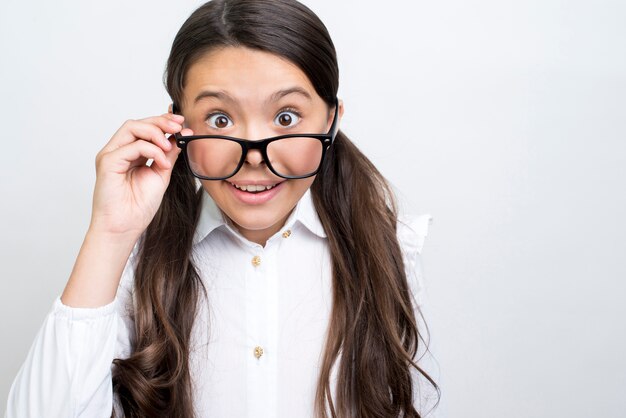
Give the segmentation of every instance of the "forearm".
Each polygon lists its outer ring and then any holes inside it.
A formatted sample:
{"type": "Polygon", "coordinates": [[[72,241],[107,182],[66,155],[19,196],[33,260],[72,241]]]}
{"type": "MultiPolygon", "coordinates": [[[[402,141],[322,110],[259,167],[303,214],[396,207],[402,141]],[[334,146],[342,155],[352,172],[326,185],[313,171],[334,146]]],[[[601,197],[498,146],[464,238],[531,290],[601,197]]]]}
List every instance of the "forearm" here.
{"type": "Polygon", "coordinates": [[[109,234],[90,228],[86,235],[68,281],[61,297],[62,303],[70,307],[93,308],[106,305],[114,300],[124,267],[138,238],[136,235],[129,235],[109,234]]]}

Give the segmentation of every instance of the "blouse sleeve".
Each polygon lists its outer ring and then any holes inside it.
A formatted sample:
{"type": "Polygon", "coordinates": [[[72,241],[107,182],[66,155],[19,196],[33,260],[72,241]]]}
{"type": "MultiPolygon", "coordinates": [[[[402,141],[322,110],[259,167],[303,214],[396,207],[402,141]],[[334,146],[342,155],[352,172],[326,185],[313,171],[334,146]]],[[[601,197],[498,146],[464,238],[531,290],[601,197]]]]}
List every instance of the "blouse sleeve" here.
{"type": "MultiPolygon", "coordinates": [[[[403,254],[408,282],[417,305],[421,307],[424,285],[421,258],[421,254],[424,241],[433,218],[430,213],[398,221],[398,238],[403,254]]],[[[413,381],[413,404],[422,415],[434,418],[439,415],[435,407],[439,396],[438,392],[423,375],[414,368],[410,368],[413,381]]],[[[414,358],[428,374],[438,380],[438,367],[429,351],[425,351],[423,340],[419,344],[419,348],[414,358]]],[[[419,318],[415,318],[419,321],[420,326],[424,325],[419,318]]],[[[421,338],[429,338],[423,334],[421,338]]],[[[425,329],[420,329],[421,333],[425,329]]]]}
{"type": "Polygon", "coordinates": [[[400,218],[398,221],[397,234],[400,246],[402,251],[406,274],[409,286],[417,304],[421,306],[421,300],[424,288],[423,283],[423,272],[421,258],[421,254],[424,241],[433,218],[430,214],[424,214],[407,218],[400,218]]]}
{"type": "Polygon", "coordinates": [[[114,358],[128,358],[131,345],[131,333],[134,328],[131,312],[132,304],[132,288],[135,259],[133,251],[125,266],[115,298],[111,303],[98,308],[75,308],[63,304],[59,295],[54,301],[10,389],[5,418],[26,417],[110,417],[112,410],[112,362],[114,358]]]}

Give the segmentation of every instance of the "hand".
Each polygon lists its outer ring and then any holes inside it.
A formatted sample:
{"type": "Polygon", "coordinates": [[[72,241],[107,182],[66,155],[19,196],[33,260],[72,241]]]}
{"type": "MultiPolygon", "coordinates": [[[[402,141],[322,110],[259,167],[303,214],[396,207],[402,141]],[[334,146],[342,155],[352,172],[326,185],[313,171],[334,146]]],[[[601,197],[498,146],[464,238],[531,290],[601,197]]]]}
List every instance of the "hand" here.
{"type": "Polygon", "coordinates": [[[193,135],[192,129],[182,128],[184,116],[167,113],[160,116],[149,117],[144,119],[126,121],[96,156],[96,176],[90,229],[107,234],[132,236],[138,238],[152,220],[161,203],[163,196],[168,185],[174,164],[181,151],[175,144],[173,135],[166,139],[165,134],[179,132],[184,135],[193,135]],[[154,159],[150,167],[146,165],[147,159],[154,159]]]}

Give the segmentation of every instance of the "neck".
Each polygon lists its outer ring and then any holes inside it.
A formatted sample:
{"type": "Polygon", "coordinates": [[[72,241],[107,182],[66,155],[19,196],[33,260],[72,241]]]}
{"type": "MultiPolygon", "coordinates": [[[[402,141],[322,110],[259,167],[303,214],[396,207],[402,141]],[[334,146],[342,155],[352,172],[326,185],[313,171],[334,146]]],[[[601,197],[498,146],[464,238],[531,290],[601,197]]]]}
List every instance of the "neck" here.
{"type": "Polygon", "coordinates": [[[237,230],[243,237],[250,241],[258,244],[265,248],[268,239],[282,229],[285,224],[289,214],[287,214],[284,218],[277,222],[273,225],[267,228],[257,230],[247,229],[237,224],[230,219],[226,215],[225,217],[230,226],[237,230]]]}

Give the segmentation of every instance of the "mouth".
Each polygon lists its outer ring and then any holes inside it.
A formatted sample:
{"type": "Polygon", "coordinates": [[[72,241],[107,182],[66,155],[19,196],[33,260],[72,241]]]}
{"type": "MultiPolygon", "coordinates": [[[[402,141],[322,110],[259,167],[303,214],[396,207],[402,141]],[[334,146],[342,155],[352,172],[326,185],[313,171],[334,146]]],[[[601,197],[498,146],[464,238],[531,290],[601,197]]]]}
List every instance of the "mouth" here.
{"type": "Polygon", "coordinates": [[[276,183],[267,185],[255,184],[237,184],[229,183],[234,187],[239,190],[249,193],[256,194],[264,192],[270,190],[280,183],[276,183]]]}
{"type": "Polygon", "coordinates": [[[278,195],[283,188],[286,180],[282,181],[271,180],[269,181],[261,181],[243,180],[236,183],[227,181],[233,197],[241,203],[247,205],[261,205],[270,202],[278,195]]]}

